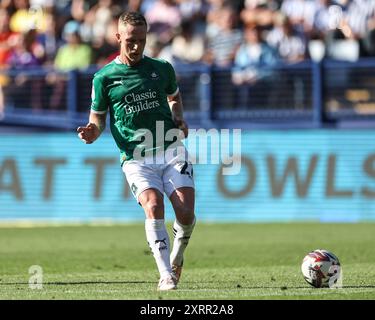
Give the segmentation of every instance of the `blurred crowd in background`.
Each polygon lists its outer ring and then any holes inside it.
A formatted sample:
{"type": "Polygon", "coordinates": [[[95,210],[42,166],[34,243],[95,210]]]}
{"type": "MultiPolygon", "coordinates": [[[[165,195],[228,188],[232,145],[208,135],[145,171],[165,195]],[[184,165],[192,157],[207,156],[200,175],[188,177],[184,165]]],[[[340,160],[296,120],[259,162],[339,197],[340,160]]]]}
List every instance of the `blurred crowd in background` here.
{"type": "MultiPolygon", "coordinates": [[[[182,64],[203,64],[234,69],[232,81],[237,84],[250,83],[262,77],[265,70],[262,66],[271,66],[280,62],[288,64],[301,62],[306,59],[320,60],[325,57],[342,60],[354,61],[361,57],[375,56],[375,0],[237,0],[89,0],[0,0],[0,68],[4,70],[23,70],[39,66],[50,67],[58,71],[68,71],[74,69],[84,69],[93,65],[99,68],[118,56],[118,44],[115,36],[117,28],[117,19],[123,11],[141,11],[145,16],[149,25],[149,32],[145,55],[163,58],[175,65],[182,64]]],[[[46,82],[57,83],[55,74],[51,73],[46,82]]],[[[5,84],[0,82],[0,87],[5,84]]]]}
{"type": "Polygon", "coordinates": [[[204,63],[222,66],[249,64],[254,60],[263,60],[266,64],[278,59],[288,63],[293,63],[308,58],[318,59],[324,56],[352,59],[356,59],[362,56],[375,56],[375,0],[287,0],[283,1],[269,0],[97,0],[0,0],[0,66],[4,68],[22,68],[43,65],[52,65],[61,70],[68,70],[74,68],[84,68],[92,64],[102,65],[112,60],[118,53],[118,45],[115,37],[118,17],[125,10],[142,12],[147,18],[149,25],[149,36],[145,54],[155,57],[163,57],[174,63],[204,63]],[[339,47],[332,48],[336,40],[339,47]],[[339,49],[343,44],[346,50],[339,49]]]}

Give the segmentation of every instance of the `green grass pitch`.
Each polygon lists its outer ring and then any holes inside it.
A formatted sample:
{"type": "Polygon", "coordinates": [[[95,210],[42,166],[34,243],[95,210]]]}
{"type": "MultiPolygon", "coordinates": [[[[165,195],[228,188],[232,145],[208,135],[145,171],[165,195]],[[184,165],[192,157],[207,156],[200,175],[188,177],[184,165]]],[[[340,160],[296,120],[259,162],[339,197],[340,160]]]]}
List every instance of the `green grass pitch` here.
{"type": "Polygon", "coordinates": [[[71,226],[18,228],[14,227],[0,227],[0,299],[229,299],[375,299],[375,224],[326,224],[308,223],[276,224],[212,224],[198,223],[186,253],[184,269],[178,291],[160,293],[156,291],[158,276],[153,258],[150,254],[145,237],[143,224],[104,226],[71,226]],[[305,254],[316,248],[328,249],[340,258],[343,269],[343,289],[314,289],[304,281],[300,269],[301,262],[305,254]],[[43,289],[30,289],[28,284],[30,276],[28,270],[31,265],[40,265],[43,270],[43,289]]]}

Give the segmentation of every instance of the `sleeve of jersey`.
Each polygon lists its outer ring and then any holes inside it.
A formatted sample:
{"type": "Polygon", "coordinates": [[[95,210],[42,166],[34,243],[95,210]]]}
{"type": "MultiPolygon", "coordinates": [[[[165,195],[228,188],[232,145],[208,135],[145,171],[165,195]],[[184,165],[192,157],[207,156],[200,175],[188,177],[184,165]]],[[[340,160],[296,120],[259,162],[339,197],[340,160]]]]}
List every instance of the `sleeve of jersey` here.
{"type": "Polygon", "coordinates": [[[91,97],[91,112],[99,114],[104,114],[107,112],[108,108],[108,103],[107,96],[105,90],[104,81],[103,77],[97,76],[95,76],[93,80],[92,86],[91,97]]]}
{"type": "Polygon", "coordinates": [[[173,67],[170,63],[166,62],[167,76],[168,82],[167,80],[166,89],[166,94],[169,96],[175,96],[179,91],[178,85],[177,84],[175,72],[173,67]]]}

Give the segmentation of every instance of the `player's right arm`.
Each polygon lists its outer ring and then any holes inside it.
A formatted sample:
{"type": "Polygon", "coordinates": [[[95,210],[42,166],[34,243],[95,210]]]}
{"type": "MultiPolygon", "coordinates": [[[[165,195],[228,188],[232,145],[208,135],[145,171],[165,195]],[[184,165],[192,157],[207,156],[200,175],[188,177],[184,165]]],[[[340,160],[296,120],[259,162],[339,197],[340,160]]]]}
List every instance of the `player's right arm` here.
{"type": "Polygon", "coordinates": [[[105,89],[104,78],[98,74],[94,76],[92,88],[91,98],[92,102],[91,105],[91,109],[89,119],[89,123],[84,127],[77,127],[78,136],[81,140],[87,144],[93,143],[100,135],[104,131],[106,123],[106,117],[108,106],[107,94],[105,89]]]}
{"type": "Polygon", "coordinates": [[[89,123],[84,127],[79,127],[77,128],[78,136],[84,143],[89,144],[93,143],[100,135],[104,130],[105,129],[106,119],[106,113],[102,114],[99,114],[94,112],[90,112],[89,123]]]}

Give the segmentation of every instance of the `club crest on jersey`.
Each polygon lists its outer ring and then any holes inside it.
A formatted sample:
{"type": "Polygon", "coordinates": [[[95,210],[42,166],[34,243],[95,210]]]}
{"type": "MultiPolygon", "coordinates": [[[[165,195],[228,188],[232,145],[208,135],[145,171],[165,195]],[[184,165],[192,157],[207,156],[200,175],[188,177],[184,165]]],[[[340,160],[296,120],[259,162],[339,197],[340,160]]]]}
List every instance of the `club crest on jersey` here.
{"type": "Polygon", "coordinates": [[[154,80],[158,80],[159,79],[159,75],[155,72],[152,72],[151,75],[151,79],[154,80]]]}

